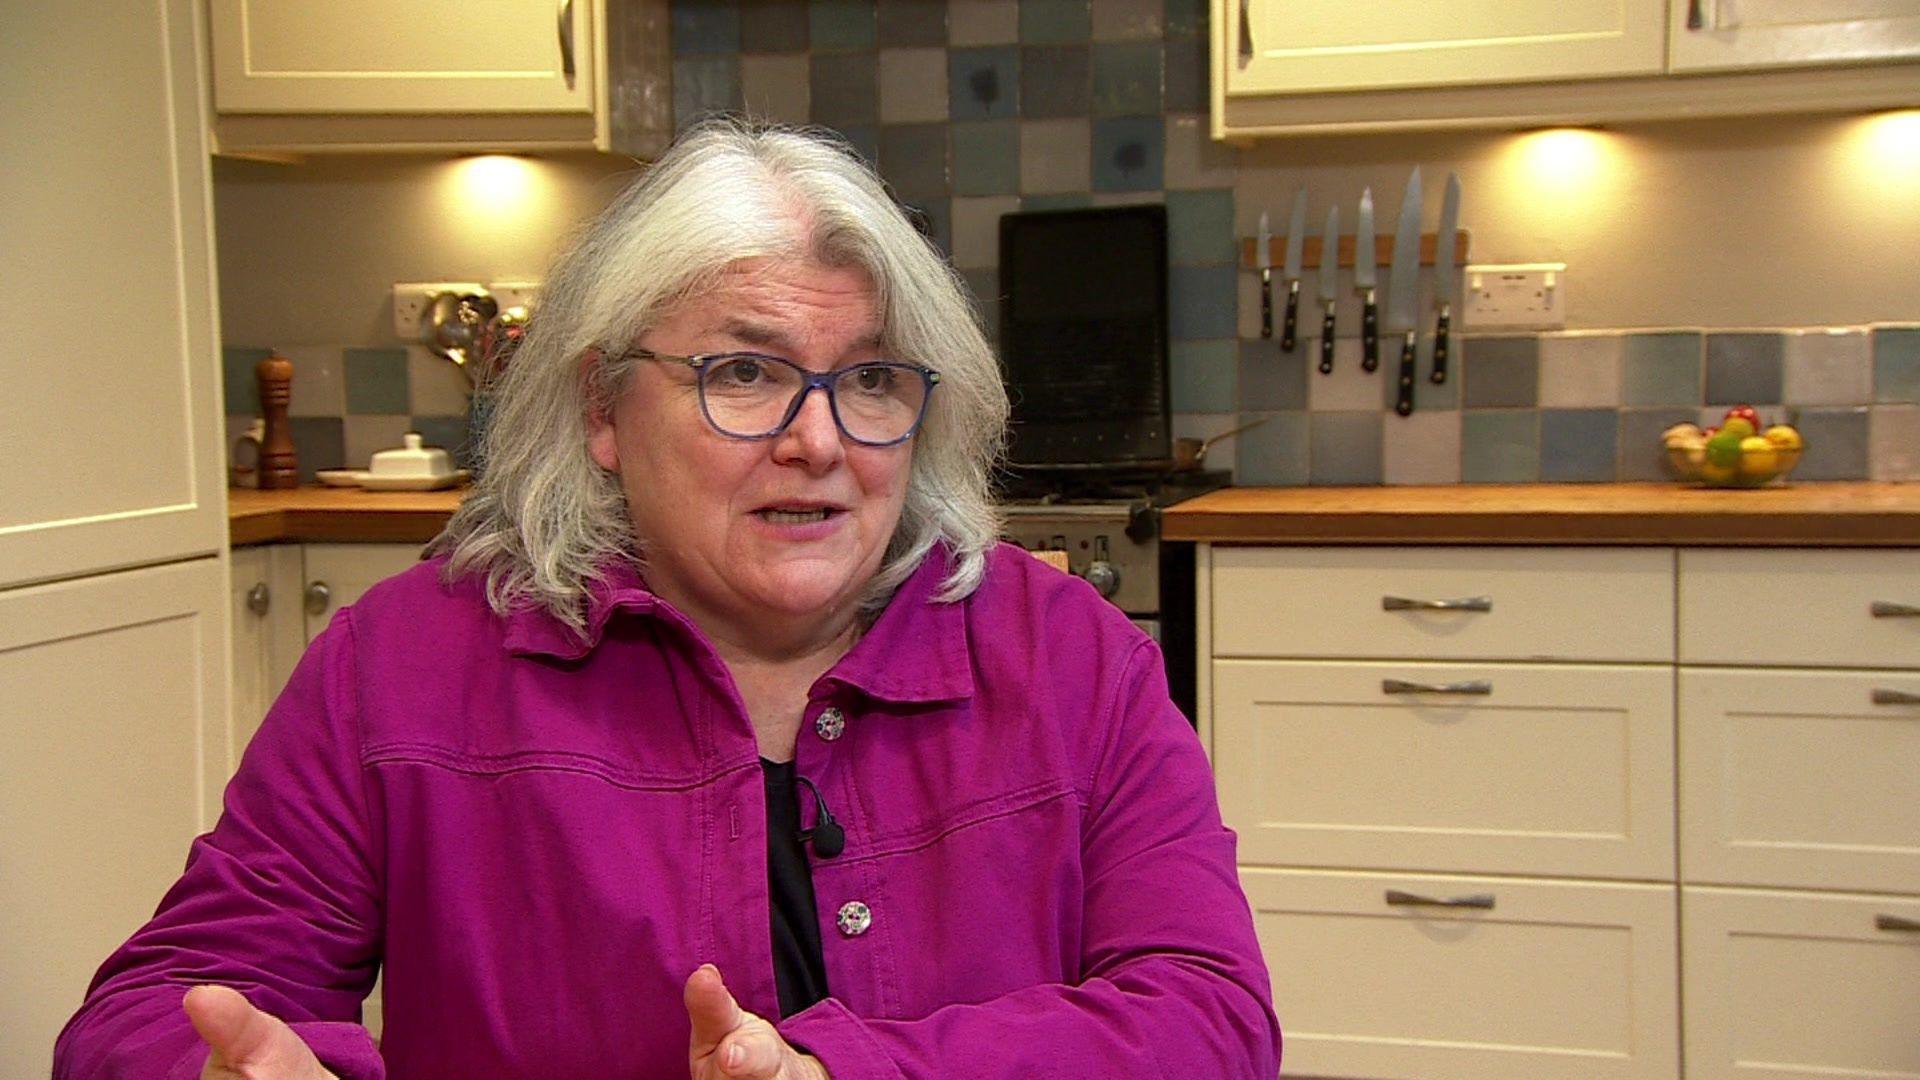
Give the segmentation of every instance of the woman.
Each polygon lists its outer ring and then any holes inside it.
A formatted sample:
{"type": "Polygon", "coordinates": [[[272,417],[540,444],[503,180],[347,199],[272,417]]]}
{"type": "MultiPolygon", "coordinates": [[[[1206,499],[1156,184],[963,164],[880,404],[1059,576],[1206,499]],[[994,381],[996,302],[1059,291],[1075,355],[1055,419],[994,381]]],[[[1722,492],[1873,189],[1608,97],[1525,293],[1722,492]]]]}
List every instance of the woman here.
{"type": "Polygon", "coordinates": [[[57,1048],[59,1075],[474,1076],[913,1077],[1274,1076],[1279,1043],[1264,969],[1200,747],[1167,696],[1156,646],[1085,585],[997,543],[987,481],[1008,412],[992,356],[953,277],[855,157],[799,132],[717,125],[692,131],[608,209],[558,263],[497,399],[484,478],[435,545],[439,557],[372,590],[317,639],[244,757],[220,820],[149,924],[107,962],[57,1048]],[[379,1048],[355,1021],[377,970],[384,972],[384,1036],[379,1048]]]}

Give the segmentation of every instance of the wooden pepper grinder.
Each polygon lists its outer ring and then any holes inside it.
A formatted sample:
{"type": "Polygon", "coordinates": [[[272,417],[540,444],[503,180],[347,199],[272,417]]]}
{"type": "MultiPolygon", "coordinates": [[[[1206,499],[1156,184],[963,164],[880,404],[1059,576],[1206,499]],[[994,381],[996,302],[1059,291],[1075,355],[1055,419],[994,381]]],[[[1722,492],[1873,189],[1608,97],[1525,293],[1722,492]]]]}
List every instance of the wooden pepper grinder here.
{"type": "Polygon", "coordinates": [[[264,424],[258,467],[258,486],[262,489],[291,489],[298,486],[298,465],[290,430],[289,413],[293,367],[290,360],[275,353],[258,362],[255,369],[264,424]]]}

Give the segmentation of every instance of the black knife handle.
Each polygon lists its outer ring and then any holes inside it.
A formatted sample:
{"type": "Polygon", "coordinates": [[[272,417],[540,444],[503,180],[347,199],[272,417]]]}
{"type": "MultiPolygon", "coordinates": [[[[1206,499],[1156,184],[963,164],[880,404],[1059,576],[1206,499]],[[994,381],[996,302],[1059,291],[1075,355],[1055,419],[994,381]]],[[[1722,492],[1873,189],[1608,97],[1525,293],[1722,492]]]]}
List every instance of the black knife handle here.
{"type": "Polygon", "coordinates": [[[1408,330],[1403,340],[1398,386],[1398,393],[1395,410],[1402,417],[1409,416],[1413,410],[1414,381],[1418,333],[1414,330],[1408,330]]]}
{"type": "Polygon", "coordinates": [[[1445,384],[1448,373],[1450,316],[1450,305],[1443,305],[1438,316],[1430,376],[1431,382],[1435,384],[1445,384]]]}
{"type": "Polygon", "coordinates": [[[1300,292],[1300,284],[1298,280],[1290,281],[1282,329],[1281,350],[1290,353],[1294,350],[1297,342],[1297,321],[1300,292]]]}
{"type": "Polygon", "coordinates": [[[1270,268],[1262,268],[1261,273],[1261,337],[1266,340],[1273,336],[1271,273],[1270,268]]]}
{"type": "Polygon", "coordinates": [[[1335,317],[1335,304],[1330,300],[1326,306],[1320,340],[1320,356],[1318,369],[1322,375],[1332,373],[1334,361],[1335,317]]]}
{"type": "Polygon", "coordinates": [[[1362,369],[1367,372],[1374,372],[1379,364],[1378,318],[1375,291],[1369,289],[1365,296],[1362,317],[1362,369]]]}

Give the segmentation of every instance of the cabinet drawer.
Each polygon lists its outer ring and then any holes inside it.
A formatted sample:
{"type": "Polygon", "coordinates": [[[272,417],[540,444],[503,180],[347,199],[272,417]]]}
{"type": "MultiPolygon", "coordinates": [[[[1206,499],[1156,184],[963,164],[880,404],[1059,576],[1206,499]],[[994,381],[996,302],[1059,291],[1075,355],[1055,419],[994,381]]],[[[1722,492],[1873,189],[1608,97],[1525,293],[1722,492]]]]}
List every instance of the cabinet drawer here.
{"type": "Polygon", "coordinates": [[[1398,658],[1413,659],[1560,659],[1670,662],[1673,655],[1673,554],[1665,549],[1455,548],[1222,548],[1214,550],[1212,600],[1214,653],[1223,656],[1398,658]],[[1440,610],[1419,606],[1432,601],[1483,600],[1486,610],[1440,610]]]}
{"type": "Polygon", "coordinates": [[[1679,646],[1681,662],[1920,668],[1920,551],[1745,550],[1691,549],[1679,553],[1679,646]],[[1888,613],[1875,616],[1876,604],[1888,613]]]}
{"type": "Polygon", "coordinates": [[[1882,923],[1920,928],[1920,900],[1848,895],[1817,895],[1690,887],[1683,890],[1683,967],[1687,1007],[1685,1053],[1688,1080],[1830,1080],[1920,1077],[1920,931],[1882,927],[1882,923]]]}
{"type": "Polygon", "coordinates": [[[1439,664],[1221,660],[1212,664],[1215,768],[1223,815],[1239,835],[1241,862],[1253,864],[1672,879],[1673,860],[1673,724],[1671,668],[1610,665],[1439,664]],[[1484,683],[1487,693],[1387,692],[1390,681],[1438,686],[1484,683]]]}
{"type": "Polygon", "coordinates": [[[1678,1042],[1675,889],[1671,886],[1253,869],[1241,872],[1274,984],[1276,1009],[1286,1030],[1287,1074],[1386,1080],[1650,1080],[1678,1077],[1678,1042]],[[1438,899],[1484,897],[1491,909],[1389,904],[1389,890],[1438,899]]]}
{"type": "Polygon", "coordinates": [[[1920,674],[1681,668],[1679,683],[1682,878],[1688,882],[1920,893],[1920,703],[1876,704],[1875,691],[1897,691],[1920,701],[1920,674]]]}

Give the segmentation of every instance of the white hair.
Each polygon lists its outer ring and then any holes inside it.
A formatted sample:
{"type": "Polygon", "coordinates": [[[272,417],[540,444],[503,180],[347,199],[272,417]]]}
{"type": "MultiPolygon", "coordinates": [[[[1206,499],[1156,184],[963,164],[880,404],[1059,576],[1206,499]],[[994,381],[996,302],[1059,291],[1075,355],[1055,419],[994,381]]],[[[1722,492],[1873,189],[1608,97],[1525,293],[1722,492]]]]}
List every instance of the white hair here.
{"type": "Polygon", "coordinates": [[[492,408],[477,448],[482,474],[429,552],[449,552],[448,577],[484,573],[490,603],[499,612],[539,606],[577,629],[584,626],[586,585],[619,559],[644,566],[645,537],[636,536],[617,475],[599,467],[588,454],[588,416],[609,408],[631,378],[633,361],[621,358],[639,336],[743,259],[803,260],[864,271],[874,285],[887,355],[936,369],[941,376],[915,438],[903,512],[862,606],[881,608],[936,544],[944,540],[955,556],[938,598],[957,601],[977,588],[1002,522],[988,488],[1003,449],[1009,404],[999,371],[963,282],[930,243],[919,235],[867,165],[832,133],[726,119],[692,127],[585,229],[553,265],[523,340],[492,390],[492,408]]]}

